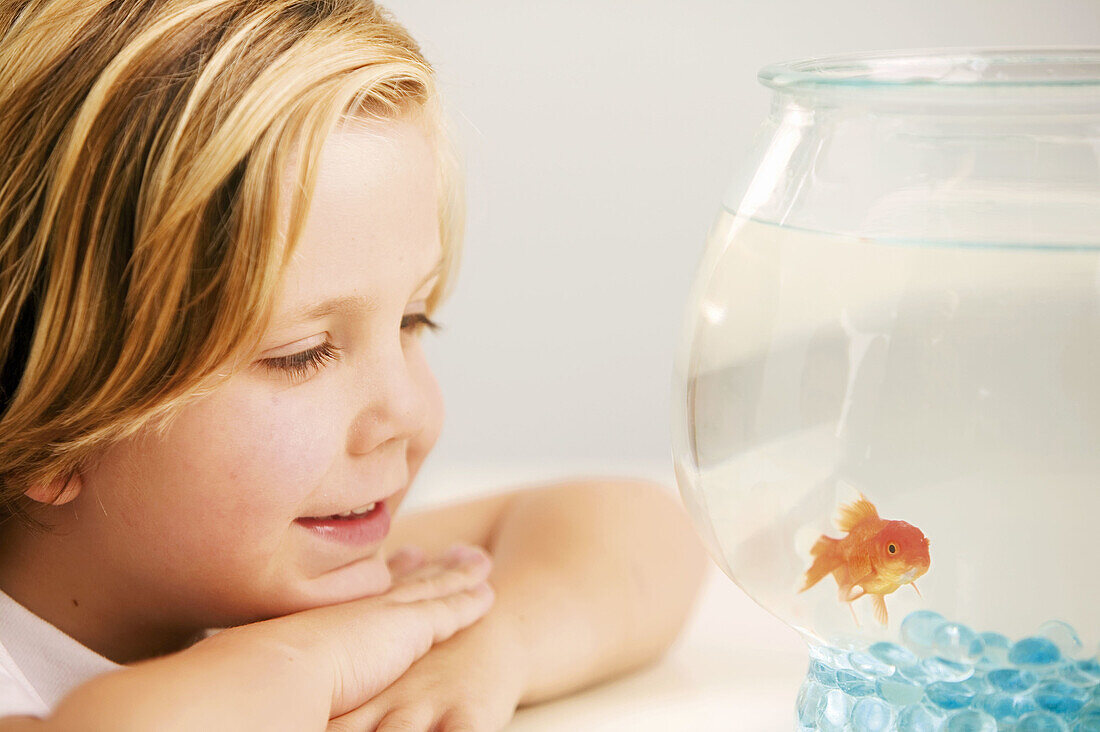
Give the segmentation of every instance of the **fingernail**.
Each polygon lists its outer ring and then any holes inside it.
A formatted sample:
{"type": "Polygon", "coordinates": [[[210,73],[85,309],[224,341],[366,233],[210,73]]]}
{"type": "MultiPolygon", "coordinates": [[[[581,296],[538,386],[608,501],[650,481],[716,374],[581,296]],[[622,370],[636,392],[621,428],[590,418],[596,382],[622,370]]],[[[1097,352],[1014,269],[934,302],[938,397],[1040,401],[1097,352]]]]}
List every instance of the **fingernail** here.
{"type": "Polygon", "coordinates": [[[392,562],[396,560],[409,558],[414,555],[415,550],[409,546],[404,546],[393,552],[389,557],[389,561],[392,562]]]}
{"type": "Polygon", "coordinates": [[[480,558],[481,554],[475,549],[466,545],[454,545],[447,550],[443,557],[445,562],[452,566],[472,561],[476,559],[480,558]]]}

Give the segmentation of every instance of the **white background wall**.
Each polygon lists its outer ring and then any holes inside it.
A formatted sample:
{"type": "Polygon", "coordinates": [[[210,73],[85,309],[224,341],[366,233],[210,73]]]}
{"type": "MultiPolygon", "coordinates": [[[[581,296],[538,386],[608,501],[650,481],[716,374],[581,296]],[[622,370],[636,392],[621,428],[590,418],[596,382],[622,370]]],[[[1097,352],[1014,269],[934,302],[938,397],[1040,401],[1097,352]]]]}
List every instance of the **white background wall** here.
{"type": "Polygon", "coordinates": [[[437,68],[466,161],[469,216],[463,266],[452,298],[439,314],[445,330],[425,338],[448,404],[448,424],[409,501],[429,502],[514,479],[555,475],[574,470],[621,470],[671,479],[669,428],[671,371],[688,290],[706,233],[734,167],[740,163],[769,104],[769,93],[754,78],[759,67],[769,62],[848,51],[971,45],[1100,45],[1100,0],[817,0],[683,0],[675,3],[650,0],[382,0],[414,35],[437,68]]]}

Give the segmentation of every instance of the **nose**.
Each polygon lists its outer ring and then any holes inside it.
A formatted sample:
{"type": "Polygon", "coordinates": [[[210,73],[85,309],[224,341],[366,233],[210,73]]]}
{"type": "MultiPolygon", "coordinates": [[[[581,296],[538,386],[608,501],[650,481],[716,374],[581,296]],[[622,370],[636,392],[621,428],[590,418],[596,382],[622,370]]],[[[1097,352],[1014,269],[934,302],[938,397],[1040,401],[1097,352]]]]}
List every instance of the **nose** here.
{"type": "Polygon", "coordinates": [[[376,351],[365,369],[356,373],[354,377],[358,380],[356,394],[360,395],[360,408],[354,418],[349,437],[349,449],[356,453],[368,453],[388,442],[412,439],[425,428],[427,416],[427,394],[416,364],[407,355],[398,341],[381,351],[376,351]]]}

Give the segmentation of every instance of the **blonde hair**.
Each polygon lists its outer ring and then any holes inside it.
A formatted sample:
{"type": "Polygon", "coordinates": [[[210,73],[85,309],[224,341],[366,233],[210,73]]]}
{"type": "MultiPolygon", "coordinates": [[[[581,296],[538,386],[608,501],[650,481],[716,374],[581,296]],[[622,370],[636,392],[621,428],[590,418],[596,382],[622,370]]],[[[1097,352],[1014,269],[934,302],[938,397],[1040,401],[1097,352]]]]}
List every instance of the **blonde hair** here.
{"type": "Polygon", "coordinates": [[[458,256],[464,207],[456,159],[447,139],[432,69],[407,31],[370,0],[0,0],[0,350],[4,355],[0,395],[0,515],[17,515],[39,529],[23,493],[35,483],[61,486],[102,448],[148,427],[161,434],[186,404],[214,389],[256,348],[269,323],[281,273],[293,253],[312,194],[321,146],[331,129],[345,121],[415,118],[431,130],[440,162],[440,229],[445,268],[427,306],[437,306],[458,256]],[[279,178],[291,159],[298,163],[297,186],[283,202],[279,178]],[[289,230],[282,232],[277,212],[290,205],[289,230]]]}

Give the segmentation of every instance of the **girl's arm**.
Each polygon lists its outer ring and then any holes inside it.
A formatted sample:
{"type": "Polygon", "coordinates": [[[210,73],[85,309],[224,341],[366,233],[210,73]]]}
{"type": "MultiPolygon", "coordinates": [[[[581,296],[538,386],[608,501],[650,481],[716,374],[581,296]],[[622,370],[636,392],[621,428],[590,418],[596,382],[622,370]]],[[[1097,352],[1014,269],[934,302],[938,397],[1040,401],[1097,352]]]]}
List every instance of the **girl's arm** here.
{"type": "Polygon", "coordinates": [[[466,556],[444,557],[427,564],[398,556],[388,561],[395,581],[386,593],[225,629],[177,653],[133,664],[94,678],[68,693],[45,720],[27,716],[0,718],[0,732],[50,732],[57,730],[91,732],[161,732],[205,730],[284,730],[296,732],[325,729],[331,717],[357,707],[380,693],[437,643],[442,642],[482,617],[492,604],[492,590],[485,584],[492,562],[482,550],[470,548],[466,556]]]}
{"type": "Polygon", "coordinates": [[[308,662],[306,653],[273,637],[267,642],[262,631],[238,636],[229,629],[208,637],[185,651],[140,663],[96,677],[70,692],[47,718],[11,717],[0,719],[0,732],[48,732],[54,730],[116,730],[255,729],[320,730],[329,716],[333,679],[324,663],[308,662]]]}
{"type": "Polygon", "coordinates": [[[662,488],[646,482],[595,480],[528,489],[396,517],[388,540],[394,548],[413,543],[430,554],[451,542],[463,541],[487,547],[494,559],[490,582],[496,591],[496,603],[479,623],[463,632],[508,639],[518,647],[516,672],[526,678],[520,705],[548,700],[623,674],[660,658],[677,637],[695,601],[709,561],[679,501],[662,488]]]}

